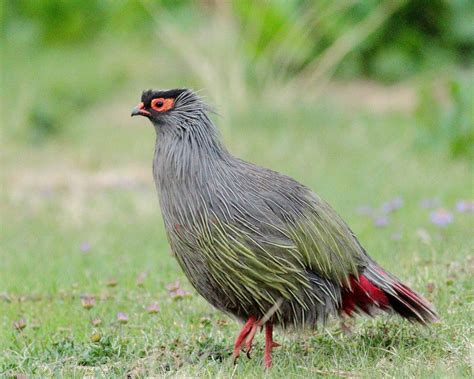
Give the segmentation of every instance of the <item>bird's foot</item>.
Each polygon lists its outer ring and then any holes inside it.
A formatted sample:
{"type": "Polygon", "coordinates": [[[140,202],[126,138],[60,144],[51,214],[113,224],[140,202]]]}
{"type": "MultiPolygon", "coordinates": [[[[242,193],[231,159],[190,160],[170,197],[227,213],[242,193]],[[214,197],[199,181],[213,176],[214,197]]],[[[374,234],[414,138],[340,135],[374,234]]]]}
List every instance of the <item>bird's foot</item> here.
{"type": "Polygon", "coordinates": [[[257,330],[260,325],[261,324],[257,321],[252,327],[252,328],[247,336],[245,343],[245,347],[244,350],[249,360],[250,358],[251,360],[250,352],[252,348],[253,340],[257,330]]]}
{"type": "MultiPolygon", "coordinates": [[[[252,348],[253,340],[258,328],[262,327],[262,323],[254,316],[250,316],[242,328],[235,342],[233,352],[233,361],[235,365],[242,349],[246,354],[250,360],[250,352],[252,348]]],[[[273,327],[272,323],[268,322],[265,325],[265,341],[264,364],[265,368],[268,369],[272,366],[272,359],[271,355],[272,349],[281,346],[281,345],[273,340],[273,327]]]]}
{"type": "Polygon", "coordinates": [[[256,330],[259,325],[257,318],[254,316],[250,316],[247,321],[242,328],[235,342],[233,352],[233,360],[235,364],[240,354],[241,349],[244,342],[246,346],[247,357],[249,355],[253,340],[256,330]]]}
{"type": "Polygon", "coordinates": [[[264,361],[264,365],[266,369],[270,368],[272,364],[272,359],[271,355],[272,349],[281,346],[280,344],[274,341],[273,340],[273,325],[269,322],[268,321],[265,325],[265,344],[264,361]]]}

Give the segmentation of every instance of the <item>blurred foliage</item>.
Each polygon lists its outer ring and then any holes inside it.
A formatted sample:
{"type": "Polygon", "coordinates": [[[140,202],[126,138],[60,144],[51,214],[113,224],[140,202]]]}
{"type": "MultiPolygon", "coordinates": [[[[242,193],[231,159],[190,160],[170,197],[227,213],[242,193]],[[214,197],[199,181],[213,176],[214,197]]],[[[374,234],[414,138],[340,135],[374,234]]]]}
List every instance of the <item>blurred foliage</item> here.
{"type": "Polygon", "coordinates": [[[29,0],[8,1],[6,11],[7,33],[11,34],[16,31],[29,32],[28,37],[41,46],[47,46],[60,44],[71,45],[92,40],[101,35],[105,31],[110,31],[115,33],[132,32],[144,32],[151,29],[150,16],[140,4],[132,0],[107,1],[101,0],[74,1],[62,0],[45,0],[39,1],[29,0]]]}
{"type": "MultiPolygon", "coordinates": [[[[348,58],[341,62],[337,74],[347,76],[363,75],[385,81],[399,80],[446,62],[471,63],[474,55],[474,2],[467,0],[412,0],[403,2],[401,7],[379,28],[359,46],[355,46],[348,58]]],[[[246,0],[234,0],[226,11],[234,16],[242,35],[249,37],[244,40],[250,58],[264,54],[266,50],[278,48],[289,62],[292,71],[300,70],[314,60],[338,38],[373,12],[382,2],[378,0],[359,2],[347,0],[329,1],[278,0],[265,2],[246,0]]],[[[226,2],[214,1],[193,2],[165,0],[158,1],[106,0],[69,1],[65,0],[16,0],[7,2],[6,17],[7,33],[11,34],[19,29],[30,30],[29,38],[42,45],[67,44],[72,45],[93,39],[104,33],[120,34],[131,33],[149,36],[153,29],[153,18],[147,7],[153,5],[172,13],[176,22],[186,21],[190,14],[197,14],[195,7],[204,12],[221,11],[228,6],[226,2]]]]}
{"type": "MultiPolygon", "coordinates": [[[[355,78],[364,77],[384,82],[400,81],[425,72],[455,65],[469,67],[474,59],[474,2],[467,0],[369,0],[361,2],[352,0],[281,0],[267,1],[235,0],[231,1],[209,0],[197,2],[169,0],[6,0],[2,5],[2,67],[9,75],[2,75],[2,105],[13,110],[4,123],[37,142],[62,130],[65,116],[70,117],[102,99],[108,98],[135,78],[153,71],[146,60],[166,59],[167,66],[175,68],[179,63],[185,67],[178,76],[181,83],[192,83],[189,78],[198,76],[197,86],[203,87],[216,98],[221,98],[224,91],[233,97],[230,102],[234,108],[239,109],[239,102],[256,94],[265,86],[276,92],[276,82],[292,83],[303,92],[321,87],[334,75],[340,78],[355,78]]],[[[450,139],[450,150],[455,157],[467,155],[471,120],[466,115],[468,91],[459,83],[451,86],[451,114],[435,117],[422,109],[435,100],[424,94],[419,111],[421,145],[439,137],[450,139]]]]}
{"type": "MultiPolygon", "coordinates": [[[[398,10],[360,46],[355,46],[348,57],[340,63],[337,74],[344,76],[362,75],[388,82],[403,79],[427,69],[451,62],[466,64],[473,62],[474,52],[474,2],[467,0],[444,1],[440,0],[429,1],[419,0],[405,1],[398,10]]],[[[243,29],[255,34],[256,38],[245,40],[252,55],[263,54],[267,48],[276,42],[281,43],[295,28],[295,24],[303,23],[301,28],[291,42],[299,44],[296,55],[290,48],[285,51],[291,55],[293,69],[298,71],[315,59],[341,36],[370,15],[382,1],[370,0],[364,2],[323,0],[315,2],[296,1],[254,2],[250,0],[242,0],[233,2],[236,15],[243,29]]]]}
{"type": "Polygon", "coordinates": [[[472,63],[474,51],[474,2],[467,0],[444,1],[440,0],[429,1],[417,0],[410,1],[388,20],[360,50],[364,74],[380,79],[391,81],[402,79],[426,69],[430,69],[454,62],[462,64],[472,63]]]}
{"type": "Polygon", "coordinates": [[[473,93],[474,79],[459,76],[445,81],[441,88],[432,82],[428,82],[420,89],[419,102],[416,111],[417,127],[417,145],[422,148],[436,148],[447,153],[454,158],[461,157],[474,161],[474,98],[473,93]]]}

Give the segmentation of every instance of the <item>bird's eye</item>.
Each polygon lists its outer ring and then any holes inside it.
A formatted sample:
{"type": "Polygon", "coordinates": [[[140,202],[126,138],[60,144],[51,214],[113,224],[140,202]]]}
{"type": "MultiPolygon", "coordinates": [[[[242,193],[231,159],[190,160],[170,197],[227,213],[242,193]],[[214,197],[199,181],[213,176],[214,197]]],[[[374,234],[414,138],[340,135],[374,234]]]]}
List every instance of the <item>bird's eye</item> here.
{"type": "Polygon", "coordinates": [[[174,100],[170,98],[156,98],[151,101],[151,105],[152,109],[158,112],[163,112],[168,110],[171,109],[174,103],[174,100]]]}

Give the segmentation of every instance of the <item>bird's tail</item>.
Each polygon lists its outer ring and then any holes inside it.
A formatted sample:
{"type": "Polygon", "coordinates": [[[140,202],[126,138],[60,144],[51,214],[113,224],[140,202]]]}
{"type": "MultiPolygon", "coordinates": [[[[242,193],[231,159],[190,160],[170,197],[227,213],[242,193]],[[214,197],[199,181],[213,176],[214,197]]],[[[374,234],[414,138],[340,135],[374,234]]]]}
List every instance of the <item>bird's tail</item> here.
{"type": "Polygon", "coordinates": [[[342,311],[347,314],[361,311],[368,314],[372,314],[375,309],[381,309],[388,312],[394,312],[402,317],[414,322],[425,324],[439,320],[438,316],[432,305],[425,299],[406,286],[393,276],[385,271],[379,266],[375,262],[371,262],[361,275],[357,279],[351,276],[351,289],[343,292],[342,299],[342,311]]]}

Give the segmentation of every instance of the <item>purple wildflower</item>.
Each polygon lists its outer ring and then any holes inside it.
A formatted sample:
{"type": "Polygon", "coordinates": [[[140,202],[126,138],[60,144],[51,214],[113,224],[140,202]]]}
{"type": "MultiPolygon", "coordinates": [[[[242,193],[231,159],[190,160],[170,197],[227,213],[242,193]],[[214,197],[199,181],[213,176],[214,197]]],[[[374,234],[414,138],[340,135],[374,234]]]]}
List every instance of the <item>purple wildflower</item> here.
{"type": "Polygon", "coordinates": [[[430,214],[430,219],[432,223],[438,226],[443,227],[453,222],[454,218],[453,214],[447,210],[441,208],[434,211],[430,214]]]}
{"type": "Polygon", "coordinates": [[[117,313],[117,320],[119,323],[126,324],[129,320],[128,315],[122,312],[118,312],[120,313],[117,313]]]}
{"type": "Polygon", "coordinates": [[[182,298],[190,296],[190,293],[181,288],[177,288],[179,289],[172,291],[171,290],[169,294],[171,298],[176,299],[182,299],[182,298]]]}
{"type": "Polygon", "coordinates": [[[151,303],[146,309],[148,313],[153,314],[158,313],[160,309],[158,303],[151,303]]]}
{"type": "Polygon", "coordinates": [[[175,299],[179,299],[190,296],[190,293],[189,293],[183,289],[182,289],[179,281],[175,281],[166,285],[166,287],[168,291],[171,298],[175,299]]]}
{"type": "Polygon", "coordinates": [[[460,200],[456,203],[456,207],[457,211],[462,213],[469,212],[474,212],[474,200],[460,200]]]}
{"type": "Polygon", "coordinates": [[[90,309],[96,305],[95,297],[91,295],[84,295],[82,296],[81,297],[81,303],[82,307],[86,309],[90,309]]]}
{"type": "Polygon", "coordinates": [[[166,289],[170,292],[175,291],[181,288],[179,280],[176,281],[171,283],[170,283],[166,285],[166,289]]]}
{"type": "Polygon", "coordinates": [[[80,248],[81,252],[86,253],[90,251],[91,249],[91,244],[87,241],[83,241],[80,246],[80,248]]]}
{"type": "Polygon", "coordinates": [[[98,326],[102,324],[102,320],[100,318],[96,318],[92,320],[91,321],[92,325],[97,327],[98,326]]]}
{"type": "Polygon", "coordinates": [[[397,197],[387,202],[383,203],[381,207],[381,211],[384,213],[390,213],[402,207],[403,205],[403,200],[401,197],[397,197]]]}
{"type": "Polygon", "coordinates": [[[389,223],[389,218],[385,215],[381,215],[374,218],[374,223],[376,227],[384,227],[388,225],[389,223]]]}

